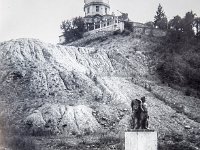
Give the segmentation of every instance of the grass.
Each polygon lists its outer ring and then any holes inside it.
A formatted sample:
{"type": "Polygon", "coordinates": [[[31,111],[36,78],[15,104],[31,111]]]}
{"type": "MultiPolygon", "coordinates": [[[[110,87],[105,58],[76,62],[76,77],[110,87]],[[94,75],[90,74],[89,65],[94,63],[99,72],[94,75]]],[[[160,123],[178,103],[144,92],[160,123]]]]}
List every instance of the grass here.
{"type": "Polygon", "coordinates": [[[198,148],[200,145],[198,145],[200,142],[199,143],[200,137],[199,135],[197,138],[196,134],[191,134],[183,136],[183,135],[173,132],[171,134],[167,135],[165,135],[164,139],[163,137],[163,141],[159,141],[158,148],[158,150],[198,150],[198,148]]]}
{"type": "Polygon", "coordinates": [[[5,145],[13,150],[36,150],[36,144],[32,140],[31,138],[17,135],[15,136],[10,136],[5,138],[5,145]]]}
{"type": "Polygon", "coordinates": [[[86,135],[72,138],[73,137],[68,138],[64,138],[58,141],[54,144],[52,145],[56,145],[54,147],[55,150],[65,150],[63,149],[72,150],[83,150],[87,149],[90,150],[97,149],[106,150],[110,148],[116,149],[117,150],[121,150],[123,145],[121,141],[122,141],[117,134],[116,134],[112,132],[109,132],[105,133],[98,133],[91,135],[86,135]]]}

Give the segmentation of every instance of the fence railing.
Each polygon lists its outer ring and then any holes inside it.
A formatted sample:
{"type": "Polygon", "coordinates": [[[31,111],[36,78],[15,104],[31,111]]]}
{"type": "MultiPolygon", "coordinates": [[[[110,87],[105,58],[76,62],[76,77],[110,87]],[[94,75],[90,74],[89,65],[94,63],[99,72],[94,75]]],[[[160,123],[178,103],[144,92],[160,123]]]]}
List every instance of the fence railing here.
{"type": "Polygon", "coordinates": [[[89,34],[93,34],[104,31],[106,32],[106,31],[110,32],[108,31],[113,31],[120,30],[122,32],[124,29],[124,22],[116,22],[118,23],[112,22],[114,23],[105,26],[101,26],[98,28],[94,28],[93,30],[89,30],[89,31],[85,33],[85,35],[89,34]]]}

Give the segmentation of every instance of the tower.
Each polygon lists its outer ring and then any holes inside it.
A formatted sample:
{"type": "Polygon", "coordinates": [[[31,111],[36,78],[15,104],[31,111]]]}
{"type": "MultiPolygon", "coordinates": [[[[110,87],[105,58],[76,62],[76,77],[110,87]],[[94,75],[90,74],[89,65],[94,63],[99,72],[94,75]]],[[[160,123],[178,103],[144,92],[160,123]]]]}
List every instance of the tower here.
{"type": "Polygon", "coordinates": [[[98,15],[102,16],[107,15],[109,14],[110,10],[109,0],[84,0],[84,7],[85,17],[98,15]]]}

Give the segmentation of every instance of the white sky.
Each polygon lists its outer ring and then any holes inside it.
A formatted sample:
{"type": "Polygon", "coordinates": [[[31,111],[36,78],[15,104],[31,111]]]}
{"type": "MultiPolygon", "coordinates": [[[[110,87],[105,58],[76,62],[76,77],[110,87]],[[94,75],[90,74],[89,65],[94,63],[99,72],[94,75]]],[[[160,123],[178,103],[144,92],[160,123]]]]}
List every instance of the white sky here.
{"type": "MultiPolygon", "coordinates": [[[[46,42],[57,43],[58,41],[58,37],[61,33],[60,26],[61,22],[64,20],[70,19],[77,16],[84,16],[83,8],[84,0],[0,0],[0,41],[2,41],[19,38],[36,38],[46,42]]],[[[200,0],[110,0],[111,9],[117,14],[117,10],[129,13],[129,18],[134,21],[138,22],[142,22],[153,21],[155,13],[157,9],[159,3],[161,3],[168,18],[169,19],[178,14],[183,17],[187,11],[193,10],[200,17],[200,0]]]]}

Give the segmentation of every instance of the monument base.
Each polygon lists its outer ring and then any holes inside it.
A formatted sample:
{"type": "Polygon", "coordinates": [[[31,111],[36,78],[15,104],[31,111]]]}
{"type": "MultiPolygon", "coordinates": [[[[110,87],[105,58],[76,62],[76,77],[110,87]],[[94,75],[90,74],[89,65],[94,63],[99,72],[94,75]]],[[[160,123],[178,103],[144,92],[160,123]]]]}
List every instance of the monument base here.
{"type": "Polygon", "coordinates": [[[132,130],[129,132],[125,132],[125,150],[157,150],[157,132],[153,130],[132,130]]]}

